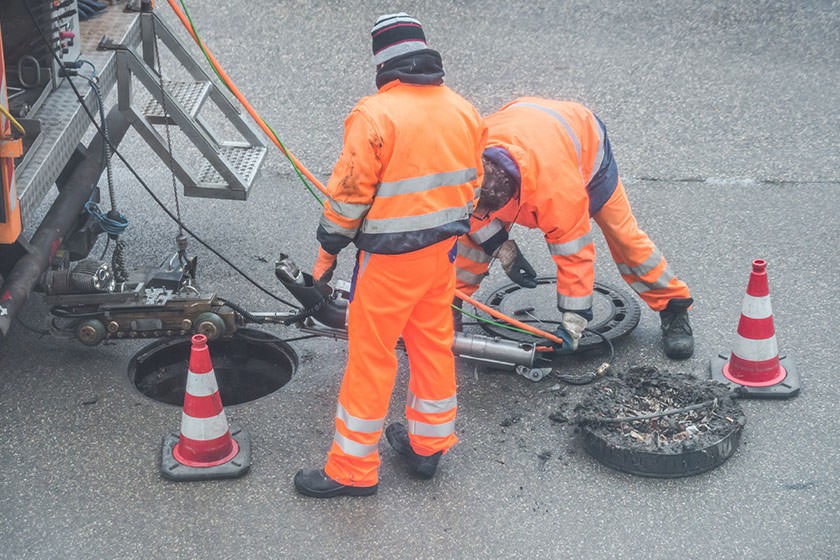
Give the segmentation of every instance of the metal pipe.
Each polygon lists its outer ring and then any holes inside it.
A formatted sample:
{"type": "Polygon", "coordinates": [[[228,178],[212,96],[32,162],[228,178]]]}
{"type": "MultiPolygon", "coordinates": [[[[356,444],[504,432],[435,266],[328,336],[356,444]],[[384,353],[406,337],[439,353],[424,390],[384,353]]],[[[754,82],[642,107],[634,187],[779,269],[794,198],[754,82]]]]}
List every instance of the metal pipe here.
{"type": "MultiPolygon", "coordinates": [[[[105,167],[103,156],[103,139],[98,133],[88,145],[86,158],[80,162],[68,177],[63,187],[30,241],[27,254],[18,260],[4,282],[0,295],[0,346],[11,325],[13,320],[48,267],[52,257],[70,231],[89,197],[92,189],[97,183],[105,167]]],[[[111,143],[114,147],[119,144],[129,127],[129,121],[114,107],[106,118],[111,143]]]]}
{"type": "Polygon", "coordinates": [[[533,344],[483,336],[465,334],[456,332],[453,347],[453,353],[458,357],[469,361],[478,362],[495,367],[513,369],[519,365],[534,367],[536,355],[536,346],[533,344]]]}

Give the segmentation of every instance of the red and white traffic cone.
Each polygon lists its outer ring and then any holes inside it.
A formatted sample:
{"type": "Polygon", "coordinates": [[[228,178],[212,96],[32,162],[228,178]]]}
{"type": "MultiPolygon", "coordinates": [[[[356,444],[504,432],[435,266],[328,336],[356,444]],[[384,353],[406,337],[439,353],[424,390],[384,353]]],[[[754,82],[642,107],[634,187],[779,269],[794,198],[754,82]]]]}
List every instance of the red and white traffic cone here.
{"type": "Polygon", "coordinates": [[[722,354],[713,359],[710,366],[712,379],[736,386],[736,395],[747,398],[788,398],[798,395],[801,384],[793,359],[785,357],[780,358],[775,333],[765,260],[754,260],[737,331],[737,338],[730,357],[722,354]]]}
{"type": "Polygon", "coordinates": [[[162,453],[161,472],[165,477],[175,480],[202,480],[237,477],[246,473],[250,466],[250,438],[247,432],[229,427],[220,397],[205,335],[198,334],[193,336],[182,416],[180,433],[171,433],[164,437],[162,453]]]}

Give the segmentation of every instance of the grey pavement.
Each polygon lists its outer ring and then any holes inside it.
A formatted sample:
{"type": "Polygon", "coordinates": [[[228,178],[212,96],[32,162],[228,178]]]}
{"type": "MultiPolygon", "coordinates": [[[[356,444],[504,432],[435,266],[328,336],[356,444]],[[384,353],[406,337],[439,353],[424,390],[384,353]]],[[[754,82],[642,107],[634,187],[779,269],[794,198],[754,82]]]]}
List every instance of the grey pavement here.
{"type": "MultiPolygon", "coordinates": [[[[319,501],[296,495],[291,480],[297,468],[320,466],[331,439],[336,398],[346,351],[344,342],[324,338],[293,342],[301,366],[286,387],[255,401],[225,408],[230,421],[251,432],[254,458],[250,473],[237,480],[188,483],[169,482],[159,475],[160,437],[179,426],[180,409],[145,398],[127,380],[127,364],[142,344],[134,341],[88,348],[74,342],[41,337],[16,324],[0,350],[0,559],[331,558],[840,559],[840,447],[834,306],[840,297],[840,221],[838,217],[840,104],[840,3],[836,2],[426,2],[217,2],[186,0],[198,29],[229,73],[287,145],[323,181],[341,149],[342,119],[359,98],[374,92],[368,30],[378,14],[404,9],[423,21],[430,44],[442,52],[448,83],[487,114],[520,94],[582,100],[605,121],[636,216],[696,298],[692,318],[697,338],[696,355],[686,362],[668,361],[660,350],[658,317],[645,307],[639,327],[616,345],[616,369],[639,363],[706,377],[710,358],[732,347],[752,259],[766,258],[780,352],[795,358],[804,381],[801,395],[788,401],[740,401],[748,419],[739,449],[723,466],[697,476],[673,479],[644,478],[610,470],[584,452],[571,426],[550,421],[550,413],[571,408],[588,389],[540,383],[459,363],[459,444],[445,457],[438,477],[428,482],[409,479],[383,439],[380,491],[374,498],[319,501]]],[[[250,275],[285,298],[269,264],[283,251],[308,268],[314,261],[318,208],[279,153],[272,148],[255,191],[246,203],[182,198],[184,220],[250,275]]],[[[173,250],[176,228],[120,165],[116,167],[121,202],[132,222],[128,266],[157,262],[173,250]]],[[[253,310],[284,310],[194,242],[202,285],[253,310]]],[[[172,205],[170,177],[133,133],[121,148],[151,186],[172,205]]],[[[540,236],[519,228],[512,231],[541,275],[553,267],[540,236]]],[[[401,418],[408,367],[402,357],[389,420],[401,418]]],[[[597,280],[622,286],[600,238],[597,280]]],[[[37,295],[27,304],[21,319],[39,327],[48,307],[37,295]]],[[[508,282],[494,268],[479,296],[508,282]]],[[[340,255],[337,277],[350,278],[352,254],[340,255]]],[[[570,362],[571,371],[592,369],[600,359],[570,362]]],[[[283,339],[301,335],[295,328],[268,328],[283,339]]],[[[159,11],[170,21],[169,6],[159,1],[159,11]]]]}

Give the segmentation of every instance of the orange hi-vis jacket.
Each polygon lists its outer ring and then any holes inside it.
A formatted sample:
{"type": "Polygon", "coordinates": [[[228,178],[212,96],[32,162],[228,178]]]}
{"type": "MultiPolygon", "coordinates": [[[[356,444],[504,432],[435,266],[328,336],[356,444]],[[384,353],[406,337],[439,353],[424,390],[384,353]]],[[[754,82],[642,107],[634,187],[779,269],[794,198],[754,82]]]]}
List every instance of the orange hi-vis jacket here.
{"type": "Polygon", "coordinates": [[[481,244],[515,223],[531,228],[538,228],[543,232],[551,255],[557,266],[557,308],[587,315],[591,310],[593,298],[595,250],[590,231],[589,197],[586,186],[599,169],[604,156],[601,139],[602,129],[591,111],[577,103],[525,97],[513,101],[485,119],[489,132],[488,147],[497,146],[507,151],[517,166],[521,177],[519,197],[488,217],[472,217],[470,235],[459,240],[457,267],[458,288],[469,294],[475,291],[487,269],[490,258],[481,248],[481,244]]]}
{"type": "Polygon", "coordinates": [[[444,85],[432,87],[406,84],[396,80],[383,86],[376,95],[362,98],[345,121],[344,147],[327,186],[328,196],[316,235],[324,250],[335,255],[352,240],[360,250],[382,254],[398,254],[417,250],[469,231],[469,218],[483,175],[480,154],[475,154],[474,147],[486,143],[486,128],[474,107],[444,85]]]}

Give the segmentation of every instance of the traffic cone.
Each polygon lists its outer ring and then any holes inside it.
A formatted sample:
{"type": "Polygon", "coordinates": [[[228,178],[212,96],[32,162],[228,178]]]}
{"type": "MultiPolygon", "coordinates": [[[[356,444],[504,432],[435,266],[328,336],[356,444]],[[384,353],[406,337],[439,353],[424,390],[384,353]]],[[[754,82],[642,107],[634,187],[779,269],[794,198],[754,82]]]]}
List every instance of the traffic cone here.
{"type": "Polygon", "coordinates": [[[784,357],[780,358],[775,333],[766,267],[766,261],[758,259],[752,262],[752,270],[744,299],[734,349],[729,357],[722,353],[713,359],[710,365],[711,377],[715,380],[735,386],[737,395],[746,398],[791,398],[799,393],[801,384],[799,375],[792,358],[784,357]]]}
{"type": "Polygon", "coordinates": [[[250,466],[250,438],[248,433],[240,429],[231,429],[228,424],[219,393],[215,373],[212,366],[206,335],[193,335],[180,432],[173,432],[164,437],[162,453],[161,471],[164,476],[173,480],[203,480],[238,477],[246,473],[250,466]]]}

